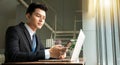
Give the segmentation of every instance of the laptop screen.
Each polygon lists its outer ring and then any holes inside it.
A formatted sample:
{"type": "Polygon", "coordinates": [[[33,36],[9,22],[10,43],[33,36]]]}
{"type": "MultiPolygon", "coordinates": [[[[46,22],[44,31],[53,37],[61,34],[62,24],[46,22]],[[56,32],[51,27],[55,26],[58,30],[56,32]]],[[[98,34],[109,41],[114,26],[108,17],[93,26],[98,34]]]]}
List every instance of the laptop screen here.
{"type": "Polygon", "coordinates": [[[73,50],[72,57],[71,56],[71,61],[76,61],[74,62],[79,61],[79,55],[81,51],[83,43],[84,43],[85,37],[84,33],[83,33],[82,29],[81,29],[78,36],[75,46],[73,50]]]}

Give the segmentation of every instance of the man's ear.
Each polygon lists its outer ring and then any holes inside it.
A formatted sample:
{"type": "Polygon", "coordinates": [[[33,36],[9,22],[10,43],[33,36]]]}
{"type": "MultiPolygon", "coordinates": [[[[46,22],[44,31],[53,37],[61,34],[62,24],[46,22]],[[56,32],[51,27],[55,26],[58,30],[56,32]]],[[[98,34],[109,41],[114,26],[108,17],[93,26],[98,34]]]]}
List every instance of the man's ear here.
{"type": "Polygon", "coordinates": [[[27,20],[28,19],[30,19],[30,14],[28,12],[26,15],[27,20]]]}

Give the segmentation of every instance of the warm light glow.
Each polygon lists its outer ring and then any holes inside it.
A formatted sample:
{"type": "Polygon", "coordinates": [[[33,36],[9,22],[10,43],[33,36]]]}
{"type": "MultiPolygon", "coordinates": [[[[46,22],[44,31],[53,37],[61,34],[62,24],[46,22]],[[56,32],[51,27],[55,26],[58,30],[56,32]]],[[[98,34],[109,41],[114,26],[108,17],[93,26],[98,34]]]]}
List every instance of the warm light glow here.
{"type": "Polygon", "coordinates": [[[89,0],[88,9],[88,17],[94,17],[95,15],[95,11],[96,5],[95,7],[96,3],[95,2],[97,1],[93,0],[89,0]]]}
{"type": "Polygon", "coordinates": [[[110,0],[100,0],[100,6],[105,8],[109,8],[110,6],[110,0]]]}
{"type": "Polygon", "coordinates": [[[106,7],[110,7],[110,0],[104,0],[104,6],[106,7]]]}
{"type": "Polygon", "coordinates": [[[96,0],[94,0],[93,4],[94,2],[94,10],[96,7],[96,0]]]}

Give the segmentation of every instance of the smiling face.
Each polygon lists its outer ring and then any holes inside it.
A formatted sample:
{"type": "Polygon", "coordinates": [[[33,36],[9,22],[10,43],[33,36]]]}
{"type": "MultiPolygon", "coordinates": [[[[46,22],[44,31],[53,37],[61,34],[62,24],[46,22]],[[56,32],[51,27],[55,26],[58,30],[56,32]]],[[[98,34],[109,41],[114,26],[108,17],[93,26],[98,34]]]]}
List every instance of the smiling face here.
{"type": "Polygon", "coordinates": [[[45,22],[46,16],[46,12],[43,10],[39,8],[36,8],[32,14],[30,16],[30,13],[28,13],[26,14],[27,22],[27,23],[33,31],[36,31],[37,29],[41,29],[45,22]]]}

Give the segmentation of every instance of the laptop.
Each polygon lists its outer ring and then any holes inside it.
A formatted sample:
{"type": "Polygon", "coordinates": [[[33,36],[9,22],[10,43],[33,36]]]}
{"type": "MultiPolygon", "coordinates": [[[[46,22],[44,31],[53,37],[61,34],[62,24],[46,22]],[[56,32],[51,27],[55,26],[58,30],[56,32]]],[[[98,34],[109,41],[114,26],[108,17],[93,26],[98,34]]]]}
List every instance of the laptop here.
{"type": "Polygon", "coordinates": [[[44,60],[40,60],[38,61],[45,62],[79,62],[79,55],[81,51],[83,43],[84,43],[85,37],[84,33],[83,32],[81,28],[76,42],[75,46],[73,50],[73,52],[70,59],[52,59],[44,60]]]}

